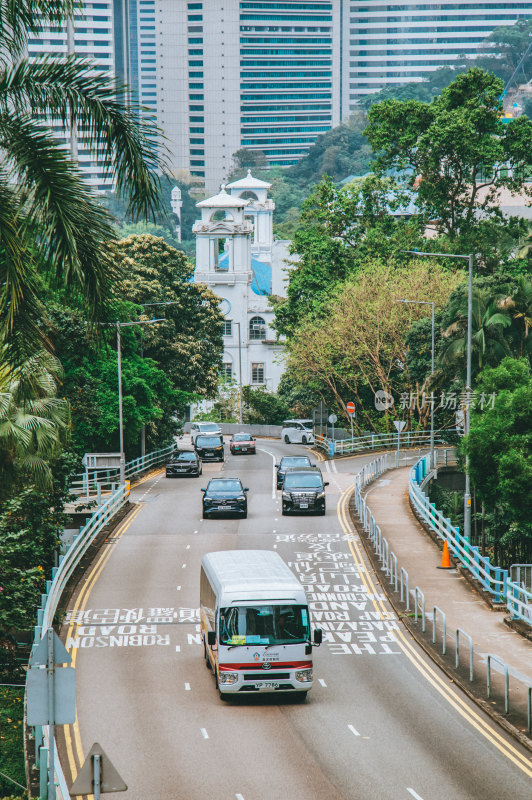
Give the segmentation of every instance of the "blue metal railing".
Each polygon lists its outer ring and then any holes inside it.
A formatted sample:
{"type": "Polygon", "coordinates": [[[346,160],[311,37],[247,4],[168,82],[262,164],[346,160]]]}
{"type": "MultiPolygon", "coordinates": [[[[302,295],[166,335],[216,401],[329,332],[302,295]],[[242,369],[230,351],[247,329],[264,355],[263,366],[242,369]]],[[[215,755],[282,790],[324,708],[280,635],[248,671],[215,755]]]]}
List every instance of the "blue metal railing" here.
{"type": "Polygon", "coordinates": [[[416,462],[409,472],[409,494],[412,505],[421,519],[443,540],[447,542],[452,555],[459,560],[463,567],[470,571],[483,590],[489,593],[496,604],[506,604],[512,618],[521,620],[532,626],[532,592],[519,582],[510,580],[508,570],[492,565],[489,558],[481,555],[478,547],[471,545],[468,539],[431,503],[423,488],[433,474],[429,466],[429,458],[426,454],[416,462]]]}

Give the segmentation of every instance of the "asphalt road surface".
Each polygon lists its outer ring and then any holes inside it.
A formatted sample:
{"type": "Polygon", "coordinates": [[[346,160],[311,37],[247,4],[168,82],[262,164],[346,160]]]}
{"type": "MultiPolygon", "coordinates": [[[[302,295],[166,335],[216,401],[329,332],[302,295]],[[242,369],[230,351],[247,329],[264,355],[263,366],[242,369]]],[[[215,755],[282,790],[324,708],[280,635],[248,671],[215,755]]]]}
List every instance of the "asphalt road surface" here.
{"type": "Polygon", "coordinates": [[[201,478],[165,479],[163,471],[135,487],[131,499],[136,505],[100,551],[71,605],[63,627],[64,638],[74,658],[77,680],[77,723],[66,727],[59,748],[65,774],[73,779],[93,743],[98,741],[128,786],[128,800],[413,800],[529,800],[532,796],[532,762],[529,755],[491,723],[424,655],[406,633],[388,605],[350,523],[346,509],[353,476],[372,456],[319,464],[327,481],[327,516],[282,517],[272,467],[281,454],[307,453],[303,446],[258,439],[258,455],[231,456],[226,445],[226,464],[206,464],[201,478]],[[323,646],[314,649],[314,686],[303,704],[267,694],[221,702],[203,658],[198,616],[200,561],[205,552],[224,549],[272,549],[276,549],[303,582],[308,592],[313,624],[324,629],[323,646]],[[249,489],[249,518],[201,520],[201,486],[217,475],[239,476],[249,489]]]}

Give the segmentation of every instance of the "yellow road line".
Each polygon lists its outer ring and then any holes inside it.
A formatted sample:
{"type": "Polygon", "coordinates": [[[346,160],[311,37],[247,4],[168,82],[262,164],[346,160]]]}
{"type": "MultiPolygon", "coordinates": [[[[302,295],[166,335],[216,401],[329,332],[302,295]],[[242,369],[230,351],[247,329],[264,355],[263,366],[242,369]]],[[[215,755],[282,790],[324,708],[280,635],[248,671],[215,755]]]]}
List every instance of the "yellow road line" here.
{"type": "MultiPolygon", "coordinates": [[[[104,547],[74,605],[73,614],[74,619],[77,612],[83,611],[88,601],[92,589],[108,561],[113,551],[113,545],[126,531],[139,515],[143,505],[138,505],[119,526],[113,534],[113,542],[104,547]]],[[[67,756],[71,773],[74,780],[84,758],[79,726],[76,715],[76,720],[73,724],[64,727],[67,756]]],[[[67,641],[74,637],[74,633],[79,624],[71,621],[67,633],[67,641]]],[[[72,667],[75,667],[77,656],[77,648],[73,648],[71,653],[72,659],[72,667]]]]}
{"type": "MultiPolygon", "coordinates": [[[[488,722],[470,707],[463,698],[450,691],[450,687],[436,670],[422,659],[420,654],[413,648],[402,630],[396,632],[396,642],[405,655],[425,678],[449,703],[453,708],[504,755],[524,772],[528,777],[532,777],[532,764],[530,759],[519,751],[500,734],[490,726],[488,722]]],[[[372,602],[375,610],[381,614],[381,618],[389,618],[383,616],[386,611],[384,602],[377,598],[377,588],[372,577],[365,568],[365,564],[359,542],[348,538],[348,545],[356,565],[364,567],[360,572],[360,576],[369,593],[372,597],[372,602]]],[[[346,534],[354,533],[353,527],[348,515],[348,505],[350,497],[354,491],[354,487],[350,487],[340,496],[337,513],[342,528],[346,534]]]]}
{"type": "Polygon", "coordinates": [[[131,488],[133,489],[147,481],[155,477],[160,474],[161,474],[165,471],[165,467],[161,467],[149,473],[139,480],[134,483],[131,488]]]}

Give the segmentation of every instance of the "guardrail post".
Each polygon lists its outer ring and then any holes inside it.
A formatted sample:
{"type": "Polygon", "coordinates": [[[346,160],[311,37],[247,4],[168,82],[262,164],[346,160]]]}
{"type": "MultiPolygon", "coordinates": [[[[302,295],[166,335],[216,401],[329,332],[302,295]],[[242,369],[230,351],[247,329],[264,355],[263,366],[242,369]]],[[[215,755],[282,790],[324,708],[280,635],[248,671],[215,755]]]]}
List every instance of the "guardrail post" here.
{"type": "Polygon", "coordinates": [[[456,637],[455,660],[455,666],[458,670],[459,664],[459,636],[460,632],[464,636],[469,640],[470,650],[470,682],[474,681],[473,680],[474,661],[473,660],[473,641],[472,637],[460,628],[456,628],[456,637]]]}
{"type": "Polygon", "coordinates": [[[490,663],[492,659],[498,662],[502,667],[503,665],[505,680],[505,713],[509,714],[509,675],[508,666],[501,659],[491,654],[487,654],[487,697],[490,698],[491,694],[491,667],[490,663]]]}

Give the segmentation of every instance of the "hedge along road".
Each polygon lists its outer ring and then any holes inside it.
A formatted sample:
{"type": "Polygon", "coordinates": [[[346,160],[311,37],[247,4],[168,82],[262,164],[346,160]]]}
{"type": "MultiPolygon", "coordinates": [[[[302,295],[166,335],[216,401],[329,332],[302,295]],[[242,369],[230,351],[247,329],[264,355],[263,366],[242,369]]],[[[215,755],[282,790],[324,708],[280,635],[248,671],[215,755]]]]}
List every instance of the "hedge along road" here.
{"type": "Polygon", "coordinates": [[[206,464],[200,479],[167,479],[160,473],[131,492],[135,507],[98,554],[72,602],[61,630],[77,671],[77,724],[65,727],[59,750],[65,774],[73,780],[92,744],[98,740],[127,784],[129,800],[220,800],[224,798],[242,800],[338,800],[344,799],[498,800],[511,792],[513,800],[530,800],[532,771],[529,755],[504,736],[431,663],[406,634],[383,595],[349,521],[347,507],[353,476],[372,455],[321,464],[328,485],[326,517],[282,517],[279,493],[272,488],[272,464],[281,455],[307,452],[303,447],[259,439],[257,456],[226,456],[225,465],[206,464]],[[307,587],[313,622],[324,629],[324,644],[314,651],[315,684],[304,704],[267,695],[220,702],[211,673],[205,668],[199,628],[199,572],[202,555],[215,549],[277,549],[307,587]],[[201,486],[218,474],[240,477],[249,489],[249,519],[201,520],[201,486]]]}

